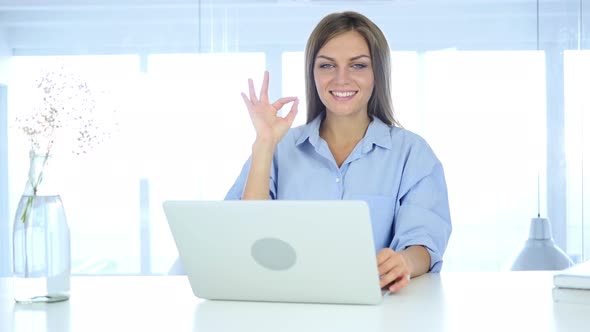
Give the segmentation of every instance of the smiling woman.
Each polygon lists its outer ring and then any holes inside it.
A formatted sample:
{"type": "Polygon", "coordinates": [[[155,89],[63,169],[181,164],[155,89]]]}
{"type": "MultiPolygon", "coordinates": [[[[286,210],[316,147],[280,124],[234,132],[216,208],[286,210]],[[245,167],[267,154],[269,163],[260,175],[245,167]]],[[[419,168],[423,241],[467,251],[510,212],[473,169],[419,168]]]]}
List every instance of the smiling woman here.
{"type": "Polygon", "coordinates": [[[371,62],[370,51],[364,37],[354,30],[337,36],[328,41],[319,51],[316,57],[313,72],[315,85],[321,101],[328,113],[340,116],[354,116],[360,114],[364,119],[366,116],[368,103],[373,93],[374,83],[373,67],[371,62]]]}
{"type": "MultiPolygon", "coordinates": [[[[185,0],[2,0],[0,7],[0,83],[8,88],[0,92],[0,275],[10,274],[12,223],[28,165],[25,143],[10,124],[27,106],[26,89],[32,69],[43,65],[50,56],[65,56],[107,91],[117,90],[115,104],[120,105],[121,137],[78,162],[65,172],[72,180],[62,189],[72,227],[73,274],[163,274],[178,256],[160,205],[163,198],[223,199],[250,153],[256,135],[239,92],[248,92],[247,79],[251,76],[258,91],[265,69],[270,72],[269,99],[273,101],[284,95],[299,99],[298,112],[291,127],[309,124],[326,110],[312,78],[318,51],[341,32],[326,35],[306,57],[306,42],[316,24],[328,14],[350,9],[363,13],[379,26],[390,45],[367,37],[360,26],[354,31],[365,37],[370,59],[343,59],[327,54],[326,65],[338,70],[348,61],[335,94],[322,93],[330,103],[357,101],[356,90],[363,92],[350,78],[366,64],[372,68],[374,87],[367,106],[390,97],[396,114],[388,120],[375,116],[365,132],[350,137],[351,144],[333,148],[327,144],[316,144],[320,154],[347,164],[345,156],[360,156],[358,164],[370,161],[363,157],[389,151],[387,143],[376,138],[355,153],[353,141],[373,133],[374,118],[423,136],[444,166],[454,229],[445,254],[443,271],[496,271],[505,269],[519,249],[538,206],[538,178],[540,182],[541,215],[550,218],[555,242],[572,257],[590,257],[589,183],[588,142],[588,94],[590,6],[580,6],[584,0],[552,1],[523,0],[513,1],[453,1],[453,5],[440,1],[308,1],[231,0],[209,1],[185,0]],[[391,60],[391,73],[374,69],[386,67],[391,60]],[[332,152],[344,151],[339,158],[332,152]]],[[[373,164],[336,174],[338,163],[318,168],[286,154],[288,161],[278,164],[276,197],[296,197],[301,192],[314,199],[336,194],[368,201],[377,221],[375,243],[385,244],[392,235],[387,233],[395,211],[386,208],[396,201],[395,195],[368,190],[378,182],[391,183],[396,168],[378,175],[373,164]],[[348,193],[350,181],[368,189],[348,193]],[[309,166],[310,170],[303,182],[298,174],[309,166]]],[[[388,104],[382,101],[376,109],[386,115],[388,104]]],[[[309,150],[309,139],[300,141],[298,147],[309,150]]]]}
{"type": "Polygon", "coordinates": [[[322,93],[315,93],[322,80],[328,80],[336,73],[342,73],[347,68],[351,75],[359,83],[363,85],[364,104],[368,107],[367,111],[370,116],[375,115],[383,122],[390,125],[399,125],[394,115],[391,98],[390,83],[391,79],[390,50],[387,40],[381,30],[370,20],[363,21],[357,20],[338,20],[332,19],[336,14],[331,14],[324,18],[324,31],[311,35],[307,41],[305,64],[305,72],[307,79],[306,94],[308,98],[307,107],[307,117],[308,123],[327,108],[326,102],[332,99],[322,99],[322,93]],[[336,64],[336,59],[324,53],[336,54],[339,58],[336,64]],[[313,81],[308,79],[314,77],[313,81]]]}
{"type": "Polygon", "coordinates": [[[366,200],[371,211],[376,256],[382,288],[395,292],[406,286],[412,277],[441,270],[444,254],[451,232],[451,224],[446,184],[442,165],[426,141],[419,136],[395,125],[390,96],[376,91],[390,91],[389,49],[382,31],[364,15],[354,12],[333,13],[322,19],[311,33],[306,50],[306,77],[308,108],[308,124],[290,129],[297,113],[298,99],[284,96],[272,104],[269,100],[269,72],[265,73],[260,95],[256,95],[252,80],[249,80],[249,95],[242,95],[256,133],[251,155],[225,199],[273,199],[366,200]],[[277,116],[278,111],[287,103],[292,103],[291,110],[284,118],[277,116]]]}

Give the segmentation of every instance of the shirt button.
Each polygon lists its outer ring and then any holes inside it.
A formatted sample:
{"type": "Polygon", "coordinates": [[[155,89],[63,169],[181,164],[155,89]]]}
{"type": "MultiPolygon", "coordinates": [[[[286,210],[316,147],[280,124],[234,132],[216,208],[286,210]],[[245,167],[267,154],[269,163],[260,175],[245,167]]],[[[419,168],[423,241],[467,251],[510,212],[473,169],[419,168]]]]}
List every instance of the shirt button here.
{"type": "Polygon", "coordinates": [[[336,178],[336,182],[339,183],[340,182],[340,178],[336,178]]]}

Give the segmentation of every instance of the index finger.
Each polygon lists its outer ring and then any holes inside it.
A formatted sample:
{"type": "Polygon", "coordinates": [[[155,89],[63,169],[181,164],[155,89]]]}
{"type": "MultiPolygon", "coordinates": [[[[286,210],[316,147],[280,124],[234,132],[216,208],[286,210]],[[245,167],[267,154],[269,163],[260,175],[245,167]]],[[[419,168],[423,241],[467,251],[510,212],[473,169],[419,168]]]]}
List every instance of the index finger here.
{"type": "Polygon", "coordinates": [[[269,78],[269,72],[265,70],[264,75],[263,81],[260,92],[260,101],[264,102],[268,102],[269,100],[268,96],[269,78]]]}
{"type": "Polygon", "coordinates": [[[252,79],[248,79],[249,92],[250,98],[250,102],[255,103],[259,102],[256,96],[254,87],[252,79]]]}

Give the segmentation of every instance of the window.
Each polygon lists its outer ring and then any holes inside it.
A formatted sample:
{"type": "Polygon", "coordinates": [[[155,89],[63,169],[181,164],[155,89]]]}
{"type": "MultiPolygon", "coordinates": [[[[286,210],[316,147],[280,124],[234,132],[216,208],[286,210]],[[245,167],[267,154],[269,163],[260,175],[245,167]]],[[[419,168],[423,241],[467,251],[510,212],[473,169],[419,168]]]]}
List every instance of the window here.
{"type": "MultiPolygon", "coordinates": [[[[394,97],[394,108],[403,126],[425,137],[443,163],[446,174],[454,229],[445,258],[445,271],[460,270],[487,270],[492,271],[506,269],[527,238],[530,217],[536,217],[539,191],[545,197],[544,169],[545,125],[545,67],[543,53],[534,51],[438,51],[418,53],[392,51],[392,93],[394,97]]],[[[283,83],[285,95],[301,95],[305,92],[302,72],[303,52],[283,55],[283,83]]],[[[297,121],[305,123],[305,114],[299,113],[297,121]]],[[[541,204],[541,214],[545,214],[546,206],[541,204]]]]}
{"type": "MultiPolygon", "coordinates": [[[[26,140],[9,124],[27,105],[27,92],[38,68],[58,55],[79,71],[96,90],[105,91],[101,102],[118,110],[115,118],[118,129],[109,140],[87,155],[69,158],[62,190],[72,234],[73,273],[84,274],[165,274],[177,256],[160,204],[167,199],[222,199],[249,154],[254,132],[239,93],[247,91],[247,78],[253,78],[259,87],[264,69],[271,71],[271,100],[280,94],[300,96],[301,102],[295,126],[305,123],[303,53],[306,40],[314,25],[327,13],[351,9],[364,13],[381,27],[392,46],[392,93],[396,115],[406,128],[425,137],[443,163],[447,178],[454,230],[445,257],[445,271],[504,270],[526,241],[530,219],[539,212],[551,219],[556,242],[575,259],[590,258],[588,171],[588,104],[587,88],[590,75],[587,8],[576,0],[538,6],[535,0],[511,2],[460,1],[448,4],[395,1],[381,2],[215,1],[181,0],[155,6],[126,1],[101,6],[66,5],[53,1],[22,4],[20,0],[7,0],[0,14],[0,60],[0,84],[8,86],[8,108],[0,108],[0,133],[7,133],[7,141],[0,135],[0,152],[7,151],[7,158],[0,158],[0,197],[0,208],[7,205],[9,221],[0,220],[0,249],[9,248],[11,224],[28,168],[26,140]]],[[[10,273],[5,249],[0,255],[0,275],[10,273]]]]}
{"type": "Polygon", "coordinates": [[[590,52],[586,50],[578,51],[573,50],[564,52],[565,112],[565,139],[567,167],[567,246],[568,252],[573,253],[577,259],[590,258],[590,218],[588,214],[590,210],[590,163],[588,159],[590,155],[590,136],[588,130],[590,126],[590,98],[587,92],[590,74],[590,52]]]}
{"type": "MultiPolygon", "coordinates": [[[[162,211],[162,201],[168,199],[222,199],[247,159],[254,132],[238,91],[247,91],[247,78],[260,76],[264,69],[264,53],[236,53],[232,54],[177,54],[155,55],[148,57],[147,72],[140,72],[140,58],[136,56],[73,56],[64,58],[82,77],[87,77],[91,88],[105,88],[105,98],[112,98],[109,104],[118,107],[116,120],[118,128],[111,138],[89,154],[80,156],[57,156],[67,159],[67,165],[60,177],[63,185],[61,193],[72,234],[72,272],[80,274],[162,274],[167,272],[176,257],[176,250],[162,211]]],[[[20,110],[27,104],[27,90],[41,66],[53,63],[49,57],[13,57],[12,68],[15,73],[10,110],[20,110]]],[[[14,129],[10,134],[10,159],[11,179],[25,179],[28,168],[28,144],[14,129]]],[[[22,183],[11,183],[11,216],[22,192],[22,183]]],[[[9,112],[9,118],[16,117],[15,112],[9,112]]]]}

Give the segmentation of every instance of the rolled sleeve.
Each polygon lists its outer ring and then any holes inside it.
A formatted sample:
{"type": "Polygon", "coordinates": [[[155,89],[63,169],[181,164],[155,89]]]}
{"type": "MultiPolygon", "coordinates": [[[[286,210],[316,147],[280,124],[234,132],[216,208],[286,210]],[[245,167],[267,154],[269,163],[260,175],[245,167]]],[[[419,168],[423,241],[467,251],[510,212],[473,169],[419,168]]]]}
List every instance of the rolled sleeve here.
{"type": "Polygon", "coordinates": [[[251,159],[250,161],[250,157],[245,163],[237,178],[226,195],[224,200],[240,200],[243,194],[243,189],[244,191],[245,184],[249,170],[251,159]]]}
{"type": "MultiPolygon", "coordinates": [[[[241,200],[247,179],[251,162],[251,158],[248,158],[243,167],[240,173],[232,186],[225,196],[224,200],[241,200]]],[[[274,175],[277,171],[271,171],[271,176],[269,185],[270,189],[269,196],[270,199],[276,199],[276,184],[274,175]]],[[[273,160],[273,166],[271,170],[275,169],[273,160]]]]}
{"type": "Polygon", "coordinates": [[[423,245],[431,255],[430,272],[440,272],[442,266],[444,253],[452,230],[448,200],[447,188],[442,167],[439,163],[433,168],[432,172],[418,181],[401,197],[395,218],[394,235],[391,245],[392,250],[399,251],[413,245],[423,245]]]}

